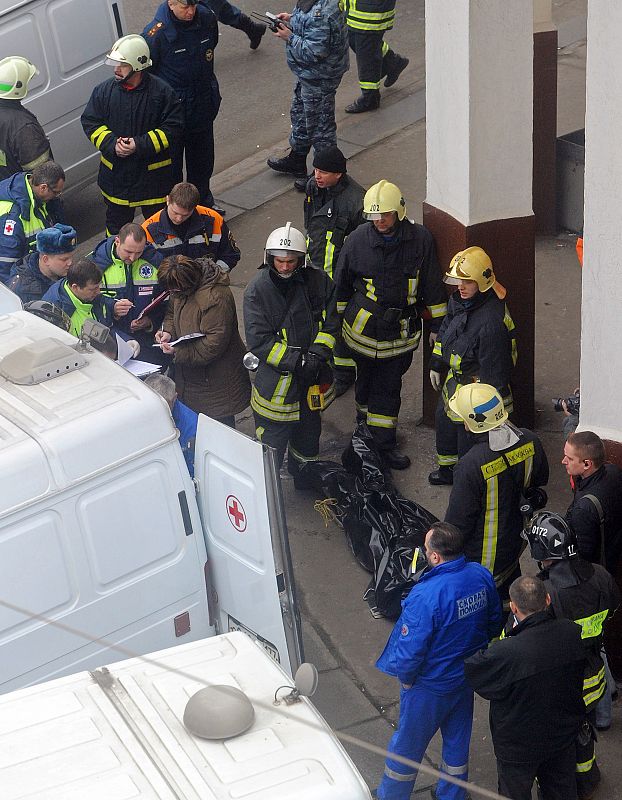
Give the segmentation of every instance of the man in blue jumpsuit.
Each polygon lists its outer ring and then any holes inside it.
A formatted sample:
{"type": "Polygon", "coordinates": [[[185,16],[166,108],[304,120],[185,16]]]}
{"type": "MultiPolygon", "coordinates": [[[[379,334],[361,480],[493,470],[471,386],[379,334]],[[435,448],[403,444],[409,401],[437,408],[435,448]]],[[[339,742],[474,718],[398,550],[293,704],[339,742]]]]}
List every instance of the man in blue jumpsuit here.
{"type": "MultiPolygon", "coordinates": [[[[427,532],[425,540],[425,554],[429,566],[402,603],[402,613],[376,666],[400,681],[400,724],[389,744],[384,774],[376,793],[379,800],[410,800],[418,770],[390,758],[393,753],[420,763],[428,746],[439,727],[443,738],[441,772],[467,781],[469,746],[472,726],[473,694],[465,680],[463,659],[488,646],[489,641],[500,633],[501,625],[501,606],[491,573],[479,564],[466,561],[463,551],[463,537],[459,530],[449,523],[438,522],[427,532]]],[[[465,790],[445,780],[439,780],[434,795],[439,800],[465,800],[465,790]]]]}

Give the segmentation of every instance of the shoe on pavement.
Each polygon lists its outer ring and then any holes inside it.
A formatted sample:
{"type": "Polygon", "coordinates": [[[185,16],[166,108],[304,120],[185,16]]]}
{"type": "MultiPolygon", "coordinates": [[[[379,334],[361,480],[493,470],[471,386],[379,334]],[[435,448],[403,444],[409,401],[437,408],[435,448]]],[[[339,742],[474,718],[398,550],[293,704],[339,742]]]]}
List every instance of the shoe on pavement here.
{"type": "Polygon", "coordinates": [[[396,449],[383,451],[381,453],[382,459],[385,465],[394,470],[404,470],[411,466],[411,461],[409,457],[396,449]]]}
{"type": "Polygon", "coordinates": [[[372,90],[363,90],[362,94],[351,104],[345,107],[346,113],[355,114],[378,110],[380,103],[380,91],[376,89],[372,90]]]}
{"type": "Polygon", "coordinates": [[[428,480],[431,485],[453,485],[453,467],[442,466],[428,475],[428,480]]]}
{"type": "Polygon", "coordinates": [[[388,88],[394,85],[403,71],[409,65],[409,58],[396,54],[392,60],[390,65],[387,70],[386,78],[383,85],[388,88]]]}
{"type": "Polygon", "coordinates": [[[306,154],[298,153],[292,150],[288,154],[281,158],[270,156],[267,160],[267,165],[276,172],[291,174],[296,178],[306,178],[307,174],[306,158],[306,154]]]}
{"type": "Polygon", "coordinates": [[[294,186],[295,190],[302,193],[306,193],[306,189],[308,181],[310,176],[306,176],[303,178],[297,178],[294,182],[294,186]]]}

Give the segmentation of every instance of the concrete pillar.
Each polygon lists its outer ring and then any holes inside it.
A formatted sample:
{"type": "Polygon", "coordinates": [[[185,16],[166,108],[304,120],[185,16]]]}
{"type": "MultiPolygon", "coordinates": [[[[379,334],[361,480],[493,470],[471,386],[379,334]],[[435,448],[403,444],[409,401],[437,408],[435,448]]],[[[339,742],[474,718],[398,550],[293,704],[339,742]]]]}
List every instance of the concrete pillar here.
{"type": "Polygon", "coordinates": [[[552,20],[551,0],[534,0],[533,116],[533,208],[536,235],[554,235],[557,229],[556,210],[556,150],[557,128],[557,54],[558,40],[557,31],[552,20]]]}
{"type": "MultiPolygon", "coordinates": [[[[436,238],[441,266],[444,271],[455,252],[471,245],[480,245],[490,254],[498,280],[508,288],[508,306],[517,326],[519,361],[512,380],[516,411],[514,419],[522,425],[534,425],[533,367],[534,351],[534,221],[532,212],[533,0],[433,0],[426,4],[426,43],[427,195],[424,207],[424,223],[436,238]]],[[[437,396],[427,388],[427,380],[424,389],[424,413],[426,421],[432,421],[437,396]]]]}
{"type": "MultiPolygon", "coordinates": [[[[622,150],[619,143],[619,131],[622,124],[622,96],[614,89],[622,78],[622,65],[619,54],[622,25],[622,4],[591,2],[588,7],[588,53],[586,77],[586,147],[585,170],[584,263],[582,276],[581,387],[580,429],[594,431],[606,441],[609,459],[622,466],[622,363],[621,350],[622,332],[620,268],[622,261],[622,226],[620,216],[620,186],[622,182],[622,150]]],[[[616,645],[607,649],[611,656],[612,667],[618,676],[622,675],[622,619],[617,616],[609,633],[616,645]]]]}

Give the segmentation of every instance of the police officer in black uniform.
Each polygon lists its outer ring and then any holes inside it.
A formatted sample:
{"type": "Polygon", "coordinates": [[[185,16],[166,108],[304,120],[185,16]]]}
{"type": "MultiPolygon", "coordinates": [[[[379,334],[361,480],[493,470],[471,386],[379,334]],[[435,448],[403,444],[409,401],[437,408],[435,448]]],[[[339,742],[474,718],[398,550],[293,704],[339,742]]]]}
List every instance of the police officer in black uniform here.
{"type": "MultiPolygon", "coordinates": [[[[308,181],[302,181],[305,186],[304,216],[307,235],[309,259],[315,268],[324,270],[332,280],[340,253],[347,236],[365,221],[363,210],[364,189],[346,173],[346,158],[336,145],[317,152],[313,159],[314,173],[308,181]]],[[[356,367],[350,351],[339,335],[334,349],[335,385],[336,396],[342,395],[355,380],[356,367]]]]}
{"type": "Polygon", "coordinates": [[[21,100],[26,97],[30,80],[39,72],[36,66],[22,56],[9,56],[0,60],[0,181],[18,172],[31,172],[33,168],[53,158],[49,141],[35,115],[21,104],[21,100]]]}
{"type": "Polygon", "coordinates": [[[217,17],[212,8],[195,0],[168,0],[160,5],[153,20],[144,28],[143,35],[148,44],[153,65],[151,71],[171,86],[181,101],[184,114],[183,138],[175,151],[173,165],[174,183],[183,182],[183,164],[185,155],[187,181],[198,187],[201,205],[213,207],[214,198],[209,186],[214,166],[214,141],[213,124],[219,110],[221,99],[214,68],[215,49],[218,42],[218,26],[217,17]]]}
{"type": "Polygon", "coordinates": [[[596,705],[607,689],[604,665],[601,654],[604,621],[614,612],[620,602],[620,592],[609,573],[599,565],[591,563],[578,556],[576,535],[562,516],[543,510],[533,516],[525,535],[529,543],[532,556],[543,568],[538,577],[544,581],[555,617],[573,620],[581,627],[586,656],[583,690],[586,718],[581,728],[577,742],[576,782],[579,800],[591,797],[600,780],[600,773],[594,754],[594,733],[596,705]]]}
{"type": "Polygon", "coordinates": [[[407,219],[404,199],[399,187],[382,179],[367,191],[364,200],[364,215],[371,221],[355,229],[346,240],[340,255],[336,273],[338,311],[343,315],[342,334],[356,361],[357,371],[355,390],[358,419],[366,421],[387,466],[394,469],[406,469],[410,464],[409,457],[397,450],[396,432],[401,399],[402,378],[410,366],[421,335],[421,314],[426,307],[430,315],[432,331],[437,331],[447,310],[446,295],[441,279],[433,237],[426,228],[407,219]]]}

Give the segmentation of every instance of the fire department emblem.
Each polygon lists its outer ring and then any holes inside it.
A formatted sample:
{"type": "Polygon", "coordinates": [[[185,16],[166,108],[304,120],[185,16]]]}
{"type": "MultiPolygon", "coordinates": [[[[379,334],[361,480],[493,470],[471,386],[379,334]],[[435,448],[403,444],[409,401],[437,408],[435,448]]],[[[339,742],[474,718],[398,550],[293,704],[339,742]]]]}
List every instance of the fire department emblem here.
{"type": "Polygon", "coordinates": [[[211,62],[213,60],[214,54],[213,50],[212,49],[208,49],[205,54],[205,57],[207,62],[211,62]]]}

